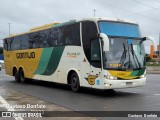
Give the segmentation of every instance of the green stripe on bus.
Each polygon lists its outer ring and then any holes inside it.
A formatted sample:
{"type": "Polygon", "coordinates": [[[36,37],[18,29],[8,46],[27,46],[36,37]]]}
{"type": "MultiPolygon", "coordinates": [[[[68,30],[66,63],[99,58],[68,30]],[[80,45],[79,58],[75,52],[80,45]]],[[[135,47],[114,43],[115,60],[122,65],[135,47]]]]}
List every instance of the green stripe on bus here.
{"type": "Polygon", "coordinates": [[[139,71],[137,69],[135,72],[134,70],[130,76],[137,76],[137,75],[139,71]]]}
{"type": "Polygon", "coordinates": [[[35,73],[36,74],[43,74],[47,68],[50,58],[51,54],[52,54],[53,48],[44,48],[42,52],[42,56],[41,56],[39,64],[37,69],[35,73]]]}
{"type": "Polygon", "coordinates": [[[145,70],[146,69],[142,69],[141,71],[140,69],[137,76],[140,76],[144,74],[145,70]]]}
{"type": "Polygon", "coordinates": [[[140,76],[144,74],[145,70],[146,69],[141,69],[143,70],[139,70],[133,71],[131,75],[129,76],[140,76]]]}
{"type": "Polygon", "coordinates": [[[43,65],[45,60],[45,66],[44,64],[43,67],[41,67],[39,66],[37,70],[36,69],[36,74],[45,75],[52,75],[56,70],[59,64],[62,54],[64,50],[64,46],[59,46],[61,47],[55,47],[51,49],[50,47],[50,49],[52,50],[51,54],[49,49],[47,54],[47,48],[43,53],[41,57],[41,59],[39,65],[42,65],[42,63],[43,65]],[[39,71],[43,71],[43,73],[41,72],[37,72],[39,71]],[[47,55],[44,55],[45,54],[47,55]],[[41,69],[43,70],[40,70],[41,69]]]}

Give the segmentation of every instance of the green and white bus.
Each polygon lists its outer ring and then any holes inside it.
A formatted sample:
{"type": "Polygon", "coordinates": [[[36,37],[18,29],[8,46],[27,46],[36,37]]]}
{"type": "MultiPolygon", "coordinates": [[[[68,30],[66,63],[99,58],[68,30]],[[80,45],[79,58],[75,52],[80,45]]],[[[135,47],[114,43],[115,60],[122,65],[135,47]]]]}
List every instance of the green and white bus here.
{"type": "Polygon", "coordinates": [[[90,18],[88,19],[83,19],[73,20],[68,22],[62,23],[55,23],[31,29],[29,32],[24,33],[10,36],[4,39],[4,51],[5,69],[7,74],[10,75],[15,76],[15,80],[19,82],[26,82],[27,78],[31,79],[47,81],[65,84],[69,84],[73,91],[79,91],[80,87],[86,87],[98,89],[113,89],[120,88],[137,87],[142,86],[146,83],[145,52],[143,43],[148,37],[142,37],[139,27],[137,23],[125,20],[104,18],[90,18]]]}

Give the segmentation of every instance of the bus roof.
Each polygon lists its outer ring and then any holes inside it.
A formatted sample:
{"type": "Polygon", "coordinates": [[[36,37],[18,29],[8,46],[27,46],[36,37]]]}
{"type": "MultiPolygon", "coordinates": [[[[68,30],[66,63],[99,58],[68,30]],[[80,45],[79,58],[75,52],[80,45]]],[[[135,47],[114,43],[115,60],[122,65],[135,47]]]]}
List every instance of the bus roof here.
{"type": "Polygon", "coordinates": [[[8,38],[15,37],[16,36],[25,35],[26,34],[35,32],[48,29],[53,27],[53,26],[61,23],[55,22],[53,23],[47,24],[40,26],[32,28],[27,32],[22,33],[18,34],[12,34],[7,37],[8,38]]]}
{"type": "Polygon", "coordinates": [[[137,24],[139,23],[128,20],[116,18],[99,17],[95,17],[93,18],[89,18],[77,19],[71,20],[67,22],[62,23],[56,22],[48,24],[47,24],[40,26],[32,28],[27,32],[18,34],[12,34],[7,37],[8,38],[9,38],[13,37],[27,34],[32,33],[39,31],[48,29],[53,27],[57,27],[66,25],[78,22],[87,21],[92,21],[96,22],[101,20],[115,22],[129,23],[132,24],[137,24]]]}
{"type": "Polygon", "coordinates": [[[92,21],[96,21],[96,22],[101,20],[115,22],[120,22],[125,23],[138,24],[138,23],[130,20],[117,18],[101,17],[96,17],[92,18],[88,18],[78,19],[74,19],[78,22],[79,21],[88,21],[86,20],[92,21]]]}

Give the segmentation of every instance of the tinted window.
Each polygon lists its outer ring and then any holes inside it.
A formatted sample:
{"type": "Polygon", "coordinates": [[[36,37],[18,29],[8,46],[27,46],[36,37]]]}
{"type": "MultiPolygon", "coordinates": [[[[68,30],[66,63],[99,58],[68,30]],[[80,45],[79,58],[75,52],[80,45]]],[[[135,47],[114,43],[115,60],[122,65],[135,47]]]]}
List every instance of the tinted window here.
{"type": "Polygon", "coordinates": [[[78,23],[79,24],[74,24],[61,27],[55,28],[54,28],[47,30],[37,32],[29,34],[29,48],[35,48],[52,47],[56,46],[73,45],[80,45],[80,24],[78,23]]]}
{"type": "Polygon", "coordinates": [[[19,36],[11,38],[11,50],[19,50],[21,45],[21,36],[19,36]]]}
{"type": "Polygon", "coordinates": [[[64,39],[65,45],[80,45],[80,25],[78,24],[72,24],[74,25],[69,25],[64,27],[64,39]]]}
{"type": "Polygon", "coordinates": [[[9,51],[12,50],[29,49],[28,48],[28,41],[27,37],[28,39],[27,35],[22,35],[24,36],[18,36],[10,38],[4,39],[4,49],[9,51]]]}
{"type": "Polygon", "coordinates": [[[13,37],[6,40],[4,40],[4,45],[6,50],[10,50],[27,49],[39,48],[52,47],[56,46],[73,45],[80,45],[80,24],[78,23],[74,24],[61,27],[53,28],[47,30],[37,31],[39,32],[30,33],[25,35],[13,37]]]}
{"type": "Polygon", "coordinates": [[[100,48],[99,39],[93,39],[91,42],[91,62],[92,66],[100,68],[98,67],[101,67],[101,55],[100,48]]]}
{"type": "Polygon", "coordinates": [[[23,50],[24,49],[28,49],[28,35],[25,35],[21,36],[21,44],[20,48],[23,50]]]}
{"type": "Polygon", "coordinates": [[[82,38],[84,51],[87,58],[90,63],[91,63],[91,44],[90,43],[92,39],[96,37],[98,32],[97,33],[97,28],[95,23],[90,21],[84,21],[86,22],[82,22],[82,38]]]}
{"type": "Polygon", "coordinates": [[[57,28],[53,28],[52,31],[52,35],[51,33],[52,37],[53,43],[55,46],[59,45],[57,46],[70,45],[80,45],[80,24],[78,23],[76,24],[74,24],[61,27],[57,28]]]}
{"type": "Polygon", "coordinates": [[[52,31],[50,30],[42,30],[44,31],[39,31],[34,33],[30,33],[28,36],[29,40],[29,48],[37,48],[50,47],[52,44],[52,39],[51,35],[52,31]]]}
{"type": "Polygon", "coordinates": [[[139,26],[134,24],[125,23],[115,22],[101,21],[100,23],[99,21],[100,32],[107,34],[105,35],[114,36],[121,36],[134,37],[138,38],[141,37],[139,29],[139,26]]]}
{"type": "Polygon", "coordinates": [[[8,50],[8,45],[9,47],[8,42],[7,40],[9,39],[4,39],[3,41],[3,45],[5,50],[8,50]]]}
{"type": "Polygon", "coordinates": [[[8,46],[8,50],[11,50],[11,45],[13,41],[13,38],[8,38],[7,40],[8,46]]]}
{"type": "Polygon", "coordinates": [[[62,38],[60,38],[61,36],[61,32],[59,28],[52,28],[49,32],[49,33],[50,46],[57,46],[58,45],[58,41],[62,38]]]}
{"type": "Polygon", "coordinates": [[[95,39],[91,41],[91,60],[94,61],[99,61],[100,59],[100,48],[99,39],[95,39]]]}
{"type": "Polygon", "coordinates": [[[41,37],[40,32],[34,32],[36,33],[32,33],[28,35],[29,39],[29,48],[39,48],[41,46],[42,42],[41,39],[42,41],[41,37]]]}

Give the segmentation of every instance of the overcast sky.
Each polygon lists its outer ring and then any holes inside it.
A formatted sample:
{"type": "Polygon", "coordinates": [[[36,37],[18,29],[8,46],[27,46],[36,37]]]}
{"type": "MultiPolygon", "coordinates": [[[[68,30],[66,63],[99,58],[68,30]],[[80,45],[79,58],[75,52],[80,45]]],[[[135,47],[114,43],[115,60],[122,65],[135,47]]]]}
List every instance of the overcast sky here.
{"type": "Polygon", "coordinates": [[[155,38],[158,42],[160,30],[160,0],[0,0],[0,47],[2,44],[2,39],[6,37],[8,35],[9,31],[9,23],[11,23],[11,33],[13,34],[27,31],[31,28],[36,26],[54,22],[54,21],[63,22],[67,21],[71,19],[80,18],[93,17],[93,9],[96,9],[96,17],[108,17],[128,19],[139,23],[142,33],[143,36],[151,36],[155,38]]]}

